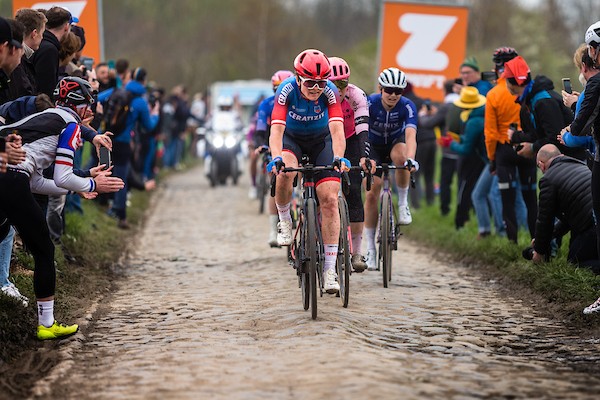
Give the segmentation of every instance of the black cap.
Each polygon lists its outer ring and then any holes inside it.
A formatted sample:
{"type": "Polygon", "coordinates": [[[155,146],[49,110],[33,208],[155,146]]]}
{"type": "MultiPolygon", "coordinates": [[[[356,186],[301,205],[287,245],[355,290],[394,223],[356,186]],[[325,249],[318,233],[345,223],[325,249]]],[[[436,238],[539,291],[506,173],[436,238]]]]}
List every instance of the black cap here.
{"type": "Polygon", "coordinates": [[[9,46],[18,48],[22,48],[22,43],[20,43],[13,38],[12,31],[10,26],[7,20],[1,17],[0,18],[0,43],[8,42],[9,46]]]}

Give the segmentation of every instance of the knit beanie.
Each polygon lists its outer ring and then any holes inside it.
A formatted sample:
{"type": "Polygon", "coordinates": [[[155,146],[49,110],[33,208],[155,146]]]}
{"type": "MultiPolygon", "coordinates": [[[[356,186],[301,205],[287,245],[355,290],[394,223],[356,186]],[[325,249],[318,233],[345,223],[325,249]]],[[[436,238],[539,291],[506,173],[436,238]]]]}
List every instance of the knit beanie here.
{"type": "Polygon", "coordinates": [[[467,57],[463,62],[460,67],[465,67],[463,66],[469,67],[475,70],[476,71],[480,71],[478,63],[475,57],[467,57]]]}

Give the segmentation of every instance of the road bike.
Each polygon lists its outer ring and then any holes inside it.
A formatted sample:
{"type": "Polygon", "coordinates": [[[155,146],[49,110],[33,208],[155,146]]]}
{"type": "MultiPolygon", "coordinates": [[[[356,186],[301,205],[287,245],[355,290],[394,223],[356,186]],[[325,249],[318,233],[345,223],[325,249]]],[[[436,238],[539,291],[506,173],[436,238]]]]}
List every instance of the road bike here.
{"type": "MultiPolygon", "coordinates": [[[[317,172],[334,170],[335,166],[315,166],[309,163],[306,157],[302,157],[301,165],[297,168],[282,168],[283,173],[300,172],[303,190],[302,203],[299,210],[297,226],[289,253],[298,277],[298,283],[302,293],[302,303],[305,310],[311,309],[312,320],[317,318],[317,290],[321,298],[323,295],[323,281],[322,277],[324,261],[324,250],[317,207],[317,199],[314,176],[317,172]]],[[[348,219],[344,219],[348,227],[340,230],[340,240],[342,244],[342,251],[338,250],[337,270],[340,287],[338,294],[342,299],[343,306],[347,308],[349,293],[350,253],[349,226],[348,219]]],[[[276,176],[272,176],[271,195],[275,195],[276,176]]],[[[346,204],[345,214],[347,217],[347,205],[344,198],[343,204],[346,204]]],[[[347,174],[343,173],[344,179],[348,179],[347,174]]]]}
{"type": "MultiPolygon", "coordinates": [[[[397,223],[398,215],[393,203],[389,174],[390,170],[412,169],[412,164],[400,167],[385,163],[383,163],[375,168],[382,171],[382,188],[379,199],[379,204],[378,208],[379,212],[377,233],[378,255],[377,270],[382,270],[384,288],[388,288],[388,284],[392,279],[392,251],[397,250],[397,243],[398,239],[402,234],[399,223],[397,223]]],[[[367,173],[367,189],[370,189],[371,179],[371,175],[367,173]]],[[[411,173],[411,185],[414,189],[415,182],[411,173]]]]}

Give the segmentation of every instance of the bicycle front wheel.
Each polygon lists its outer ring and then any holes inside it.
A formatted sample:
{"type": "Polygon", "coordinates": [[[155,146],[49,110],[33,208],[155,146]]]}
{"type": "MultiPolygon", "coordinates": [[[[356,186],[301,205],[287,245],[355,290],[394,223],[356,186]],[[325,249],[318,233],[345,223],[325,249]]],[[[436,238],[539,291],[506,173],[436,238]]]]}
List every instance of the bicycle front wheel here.
{"type": "Polygon", "coordinates": [[[392,258],[392,216],[391,217],[392,209],[392,200],[390,192],[385,192],[382,197],[382,208],[380,228],[381,230],[381,251],[380,255],[382,259],[382,266],[383,284],[384,288],[388,288],[388,282],[391,278],[392,258]]]}
{"type": "Polygon", "coordinates": [[[310,293],[311,314],[313,319],[317,318],[317,266],[319,254],[317,250],[318,242],[316,222],[317,218],[316,211],[316,202],[312,199],[308,199],[306,205],[306,217],[304,222],[306,227],[305,254],[307,261],[309,279],[310,293]]]}
{"type": "Polygon", "coordinates": [[[351,255],[350,250],[351,236],[348,207],[347,203],[343,196],[340,196],[338,200],[338,204],[340,216],[340,234],[337,261],[337,271],[340,288],[338,295],[341,298],[343,307],[348,308],[350,283],[351,255]]]}

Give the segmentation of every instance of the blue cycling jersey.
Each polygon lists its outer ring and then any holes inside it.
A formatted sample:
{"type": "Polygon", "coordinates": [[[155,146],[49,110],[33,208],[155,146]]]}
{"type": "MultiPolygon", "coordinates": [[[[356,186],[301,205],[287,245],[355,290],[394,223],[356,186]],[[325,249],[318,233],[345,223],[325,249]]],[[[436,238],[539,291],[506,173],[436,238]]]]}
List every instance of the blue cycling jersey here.
{"type": "Polygon", "coordinates": [[[328,124],[331,121],[337,120],[343,123],[343,115],[341,109],[341,102],[337,88],[329,80],[323,92],[316,101],[310,101],[302,96],[295,77],[290,77],[283,81],[278,88],[275,94],[275,100],[271,120],[272,125],[278,124],[286,126],[286,133],[295,136],[299,136],[308,137],[323,134],[329,132],[328,124]]]}
{"type": "Polygon", "coordinates": [[[390,144],[402,135],[407,127],[412,127],[417,129],[417,112],[415,104],[408,98],[402,96],[394,108],[388,112],[384,108],[381,99],[381,94],[373,94],[368,97],[369,103],[369,142],[374,145],[383,145],[390,144]]]}
{"type": "Polygon", "coordinates": [[[275,96],[272,96],[265,99],[260,103],[257,111],[256,130],[259,131],[267,131],[271,124],[271,114],[273,109],[275,96]]]}

